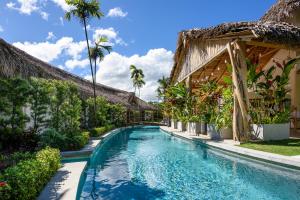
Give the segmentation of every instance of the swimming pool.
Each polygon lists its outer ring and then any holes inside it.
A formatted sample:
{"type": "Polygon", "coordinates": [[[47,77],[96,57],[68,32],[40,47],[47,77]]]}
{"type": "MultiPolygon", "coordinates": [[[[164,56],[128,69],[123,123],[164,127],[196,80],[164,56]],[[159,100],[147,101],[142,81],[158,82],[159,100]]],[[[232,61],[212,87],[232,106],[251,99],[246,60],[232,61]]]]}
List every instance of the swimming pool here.
{"type": "Polygon", "coordinates": [[[270,199],[275,200],[280,199],[291,200],[300,198],[300,174],[297,170],[292,170],[265,163],[261,163],[231,155],[209,148],[203,144],[174,137],[156,127],[145,126],[137,128],[128,129],[114,135],[104,141],[97,149],[92,156],[82,179],[78,199],[97,199],[114,200],[118,199],[123,200],[136,199],[140,200],[145,199],[164,199],[168,200],[181,199],[193,200],[194,199],[218,199],[231,200],[238,199],[257,200],[270,199]]]}

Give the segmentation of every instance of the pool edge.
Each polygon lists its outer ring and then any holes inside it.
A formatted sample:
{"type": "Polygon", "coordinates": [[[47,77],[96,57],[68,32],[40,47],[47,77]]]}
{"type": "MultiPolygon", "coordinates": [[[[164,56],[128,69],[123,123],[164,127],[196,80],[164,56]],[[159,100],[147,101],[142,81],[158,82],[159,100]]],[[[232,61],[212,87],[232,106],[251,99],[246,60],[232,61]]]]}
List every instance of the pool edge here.
{"type": "Polygon", "coordinates": [[[300,160],[298,161],[292,160],[290,157],[271,153],[259,151],[257,150],[248,149],[236,146],[225,145],[219,142],[214,141],[210,140],[203,140],[199,138],[192,138],[187,135],[179,134],[169,128],[165,126],[160,126],[160,130],[177,137],[187,140],[193,141],[200,142],[206,145],[210,148],[216,149],[224,152],[228,152],[231,154],[240,156],[260,161],[267,163],[276,165],[287,168],[296,170],[300,170],[300,160]]]}

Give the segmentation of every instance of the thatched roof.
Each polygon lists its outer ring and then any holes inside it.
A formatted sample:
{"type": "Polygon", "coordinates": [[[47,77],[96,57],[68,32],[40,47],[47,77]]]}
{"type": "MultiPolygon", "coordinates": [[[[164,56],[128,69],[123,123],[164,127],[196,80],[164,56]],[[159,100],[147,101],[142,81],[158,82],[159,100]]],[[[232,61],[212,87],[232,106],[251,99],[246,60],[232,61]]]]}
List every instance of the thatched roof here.
{"type": "Polygon", "coordinates": [[[272,6],[261,19],[262,22],[270,21],[279,22],[290,22],[290,19],[294,17],[296,17],[295,14],[299,14],[300,10],[300,0],[278,0],[277,3],[272,6]]]}
{"type": "MultiPolygon", "coordinates": [[[[91,82],[87,80],[75,75],[53,66],[36,58],[17,48],[0,38],[0,77],[11,77],[20,76],[24,78],[37,77],[49,79],[66,80],[74,82],[78,87],[81,94],[83,98],[90,97],[93,95],[93,86],[91,82]]],[[[107,86],[100,84],[96,84],[96,95],[105,97],[109,102],[114,103],[119,103],[125,106],[129,109],[138,110],[136,109],[147,110],[155,110],[155,107],[136,97],[133,93],[117,89],[107,86]]]]}
{"type": "Polygon", "coordinates": [[[180,32],[178,37],[177,48],[174,57],[174,65],[170,76],[173,82],[175,72],[180,64],[184,58],[188,51],[189,43],[193,42],[197,40],[210,40],[230,38],[234,39],[235,38],[244,37],[248,36],[252,41],[256,41],[269,43],[282,45],[293,48],[293,47],[297,48],[300,47],[300,27],[295,26],[284,22],[263,22],[259,21],[257,22],[246,22],[224,23],[213,27],[202,29],[195,29],[187,30],[180,32]]]}

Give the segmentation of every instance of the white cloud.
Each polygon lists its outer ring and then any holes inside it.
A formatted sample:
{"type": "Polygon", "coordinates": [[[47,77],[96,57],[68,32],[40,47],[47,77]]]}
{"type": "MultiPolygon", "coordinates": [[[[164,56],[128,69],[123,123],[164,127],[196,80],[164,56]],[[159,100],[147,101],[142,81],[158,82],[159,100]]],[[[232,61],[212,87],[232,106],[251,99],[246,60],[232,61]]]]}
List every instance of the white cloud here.
{"type": "Polygon", "coordinates": [[[73,59],[77,59],[81,58],[81,54],[85,48],[84,41],[74,42],[72,37],[62,37],[62,38],[53,43],[49,42],[50,41],[36,43],[38,42],[25,42],[23,43],[19,42],[13,43],[13,45],[42,60],[46,62],[50,62],[58,58],[64,52],[67,56],[71,56],[73,59]]]}
{"type": "Polygon", "coordinates": [[[38,0],[17,0],[17,1],[20,6],[21,7],[16,7],[16,3],[10,2],[5,5],[8,7],[8,8],[18,10],[20,13],[29,15],[33,12],[38,10],[39,9],[38,6],[38,0]]]}
{"type": "Polygon", "coordinates": [[[41,17],[45,20],[48,20],[49,14],[43,11],[40,12],[41,17]]]}
{"type": "Polygon", "coordinates": [[[16,10],[21,14],[31,15],[31,13],[35,12],[41,15],[41,16],[44,20],[48,20],[48,18],[49,14],[41,10],[42,8],[43,1],[35,0],[17,0],[18,3],[18,7],[17,4],[13,2],[9,2],[6,4],[7,8],[11,9],[16,10]]]}
{"type": "Polygon", "coordinates": [[[0,32],[4,32],[4,30],[2,26],[0,24],[0,32]]]}
{"type": "Polygon", "coordinates": [[[115,7],[117,8],[110,9],[107,15],[109,17],[120,17],[122,18],[127,16],[128,14],[127,12],[121,11],[123,10],[119,7],[115,7]]]}
{"type": "Polygon", "coordinates": [[[56,37],[53,32],[48,32],[48,36],[47,36],[46,40],[52,40],[56,38],[56,37]]]}
{"type": "Polygon", "coordinates": [[[64,23],[63,17],[60,17],[59,19],[60,21],[60,23],[63,27],[64,23]]]}
{"type": "Polygon", "coordinates": [[[59,7],[65,11],[69,11],[72,7],[67,4],[65,0],[52,0],[52,2],[59,6],[59,7]]]}
{"type": "Polygon", "coordinates": [[[106,29],[102,28],[99,28],[94,31],[93,38],[96,41],[99,37],[104,36],[108,38],[110,45],[112,45],[112,46],[116,44],[120,45],[127,46],[127,43],[124,42],[123,39],[118,36],[118,32],[112,27],[106,29]]]}
{"type": "MultiPolygon", "coordinates": [[[[170,72],[173,62],[173,53],[163,48],[158,49],[152,49],[147,52],[147,54],[142,56],[138,55],[133,55],[129,57],[113,52],[105,57],[103,61],[99,65],[99,69],[96,74],[97,78],[97,82],[117,88],[119,88],[128,91],[134,91],[130,77],[129,65],[134,64],[137,68],[141,68],[144,72],[146,85],[141,89],[141,98],[142,98],[148,101],[151,100],[157,100],[157,95],[155,91],[158,87],[157,80],[163,76],[169,76],[170,72]]],[[[88,75],[86,78],[89,79],[88,75]]]]}
{"type": "Polygon", "coordinates": [[[10,9],[13,9],[15,7],[15,3],[11,2],[9,2],[5,5],[10,9]]]}
{"type": "Polygon", "coordinates": [[[87,57],[86,59],[80,60],[75,59],[69,60],[68,59],[65,63],[65,65],[68,69],[73,70],[73,69],[78,67],[80,68],[84,68],[88,66],[89,64],[89,60],[87,57]]]}

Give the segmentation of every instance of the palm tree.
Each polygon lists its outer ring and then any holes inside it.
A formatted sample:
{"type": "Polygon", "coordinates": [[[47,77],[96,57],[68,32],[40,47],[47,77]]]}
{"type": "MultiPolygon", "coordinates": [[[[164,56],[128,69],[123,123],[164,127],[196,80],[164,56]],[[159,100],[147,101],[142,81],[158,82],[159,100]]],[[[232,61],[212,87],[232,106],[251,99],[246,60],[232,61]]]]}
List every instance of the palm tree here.
{"type": "Polygon", "coordinates": [[[163,76],[162,78],[158,80],[159,86],[157,89],[158,97],[162,97],[164,100],[166,90],[168,86],[169,86],[170,78],[163,76]]]}
{"type": "Polygon", "coordinates": [[[100,19],[100,17],[104,16],[102,12],[100,10],[99,2],[96,0],[92,0],[88,1],[84,0],[66,0],[66,3],[72,7],[73,8],[69,11],[65,13],[65,18],[70,21],[72,16],[73,16],[79,19],[80,23],[82,23],[84,27],[85,32],[85,36],[88,50],[88,54],[90,63],[90,67],[91,71],[93,85],[94,105],[94,113],[96,116],[96,96],[95,87],[96,87],[95,83],[95,79],[93,70],[91,57],[90,52],[89,41],[87,31],[87,22],[93,17],[100,19]]]}
{"type": "Polygon", "coordinates": [[[105,52],[106,50],[109,54],[111,52],[112,48],[111,46],[107,45],[104,44],[108,42],[108,39],[105,37],[100,37],[98,41],[96,42],[95,43],[95,47],[91,47],[90,50],[90,54],[91,58],[94,62],[94,70],[95,74],[94,81],[96,82],[97,63],[97,60],[98,58],[100,63],[104,58],[105,54],[104,50],[105,52]]]}
{"type": "Polygon", "coordinates": [[[139,91],[139,96],[140,98],[140,87],[141,89],[143,85],[145,85],[144,79],[144,75],[142,69],[139,69],[134,66],[135,65],[130,65],[131,76],[132,82],[133,80],[133,85],[135,89],[135,93],[136,93],[136,89],[138,89],[139,91]]]}

